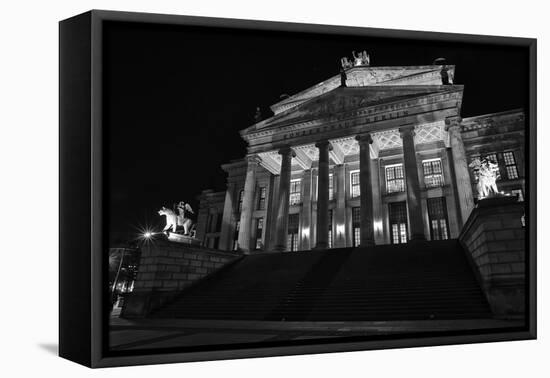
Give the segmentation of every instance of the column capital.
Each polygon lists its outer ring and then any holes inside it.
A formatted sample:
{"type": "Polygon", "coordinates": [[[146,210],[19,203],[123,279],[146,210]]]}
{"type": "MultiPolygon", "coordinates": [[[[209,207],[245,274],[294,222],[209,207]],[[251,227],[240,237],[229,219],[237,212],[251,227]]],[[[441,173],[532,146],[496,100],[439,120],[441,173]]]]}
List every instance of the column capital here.
{"type": "Polygon", "coordinates": [[[407,125],[404,125],[398,128],[401,138],[402,138],[407,135],[410,135],[414,137],[415,133],[415,125],[411,124],[407,125]]]}
{"type": "Polygon", "coordinates": [[[289,146],[284,146],[278,150],[278,154],[283,155],[290,155],[291,157],[295,157],[296,155],[295,151],[289,146]]]}
{"type": "Polygon", "coordinates": [[[245,158],[246,162],[249,164],[256,164],[256,165],[260,163],[261,162],[261,158],[258,155],[254,154],[252,155],[247,155],[245,158]]]}
{"type": "Polygon", "coordinates": [[[315,143],[315,147],[319,148],[328,147],[329,152],[330,151],[333,149],[332,145],[329,140],[320,140],[315,143]]]}
{"type": "Polygon", "coordinates": [[[368,134],[361,134],[356,136],[355,138],[361,146],[362,143],[363,144],[371,144],[374,142],[370,133],[366,133],[368,134]]]}

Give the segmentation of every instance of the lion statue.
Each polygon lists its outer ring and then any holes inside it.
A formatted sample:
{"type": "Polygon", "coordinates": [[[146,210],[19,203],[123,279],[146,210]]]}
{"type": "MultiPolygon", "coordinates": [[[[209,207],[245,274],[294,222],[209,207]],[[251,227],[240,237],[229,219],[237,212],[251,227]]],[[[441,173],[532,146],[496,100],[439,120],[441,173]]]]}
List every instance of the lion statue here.
{"type": "Polygon", "coordinates": [[[177,231],[178,227],[183,228],[184,234],[186,236],[194,236],[196,223],[193,218],[195,213],[189,204],[182,201],[176,206],[178,214],[173,210],[163,206],[157,213],[161,216],[166,216],[166,225],[162,231],[167,233],[171,229],[174,233],[177,231]]]}
{"type": "Polygon", "coordinates": [[[161,216],[166,216],[166,225],[162,231],[162,232],[166,232],[172,228],[172,232],[176,232],[178,224],[178,217],[174,211],[163,206],[157,213],[161,216]]]}

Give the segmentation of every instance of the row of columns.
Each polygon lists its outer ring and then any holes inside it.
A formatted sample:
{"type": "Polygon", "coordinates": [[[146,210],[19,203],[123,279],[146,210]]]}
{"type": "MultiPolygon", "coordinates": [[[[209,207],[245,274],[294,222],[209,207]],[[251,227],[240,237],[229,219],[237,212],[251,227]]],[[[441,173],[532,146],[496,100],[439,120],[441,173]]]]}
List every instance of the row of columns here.
{"type": "MultiPolygon", "coordinates": [[[[420,184],[414,139],[414,125],[407,125],[399,128],[403,146],[404,165],[406,180],[407,209],[409,218],[411,240],[420,240],[425,239],[423,216],[422,212],[420,184]]],[[[367,133],[356,136],[359,146],[360,174],[360,214],[361,232],[360,245],[366,247],[375,246],[373,192],[373,175],[371,153],[372,135],[367,133]]],[[[296,156],[291,147],[287,146],[278,151],[282,158],[277,196],[274,208],[276,213],[275,220],[275,239],[274,250],[279,251],[286,251],[287,241],[291,171],[292,158],[296,156]]],[[[332,147],[328,140],[322,140],[315,144],[319,151],[317,212],[315,249],[326,249],[328,245],[329,177],[329,152],[332,147]]],[[[455,122],[448,127],[451,147],[453,151],[454,168],[456,172],[460,206],[462,210],[462,224],[473,207],[473,196],[464,147],[461,137],[459,125],[455,122]]],[[[246,177],[240,220],[240,227],[238,239],[239,248],[246,252],[250,250],[251,241],[251,226],[258,161],[256,157],[248,157],[246,177]]],[[[342,191],[338,190],[337,201],[337,208],[344,212],[345,198],[342,191]]],[[[304,190],[312,190],[311,183],[305,183],[304,190]]],[[[338,188],[343,187],[344,183],[337,182],[338,188]]],[[[308,217],[307,222],[312,222],[308,217]]]]}

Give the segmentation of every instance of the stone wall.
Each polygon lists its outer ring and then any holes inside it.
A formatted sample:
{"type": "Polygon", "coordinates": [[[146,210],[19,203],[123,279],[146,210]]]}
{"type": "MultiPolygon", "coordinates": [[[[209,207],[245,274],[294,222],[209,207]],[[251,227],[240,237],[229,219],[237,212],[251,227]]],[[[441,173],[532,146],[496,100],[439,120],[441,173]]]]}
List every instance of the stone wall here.
{"type": "Polygon", "coordinates": [[[477,271],[477,276],[496,317],[501,318],[520,318],[524,316],[525,310],[525,273],[526,269],[525,252],[525,231],[521,219],[524,213],[524,206],[522,202],[517,202],[516,197],[506,197],[481,200],[471,213],[459,237],[460,242],[469,254],[470,259],[477,271]]]}
{"type": "Polygon", "coordinates": [[[141,249],[141,257],[137,276],[133,291],[125,301],[121,316],[129,318],[145,317],[152,311],[171,300],[183,290],[195,284],[199,281],[223,268],[240,258],[240,255],[234,253],[191,246],[179,243],[170,242],[165,240],[157,240],[152,243],[144,244],[141,249]]]}

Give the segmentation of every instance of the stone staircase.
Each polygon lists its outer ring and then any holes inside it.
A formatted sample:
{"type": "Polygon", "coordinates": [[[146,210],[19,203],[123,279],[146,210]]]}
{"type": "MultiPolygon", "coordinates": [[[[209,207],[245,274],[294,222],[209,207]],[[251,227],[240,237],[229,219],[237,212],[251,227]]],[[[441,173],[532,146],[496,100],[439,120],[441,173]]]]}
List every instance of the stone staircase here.
{"type": "Polygon", "coordinates": [[[492,317],[489,307],[463,251],[457,240],[418,242],[413,244],[376,246],[372,248],[353,248],[291,253],[267,253],[247,256],[227,269],[184,292],[172,302],[154,312],[151,316],[157,318],[214,319],[289,321],[349,321],[445,319],[479,319],[492,317]]]}

